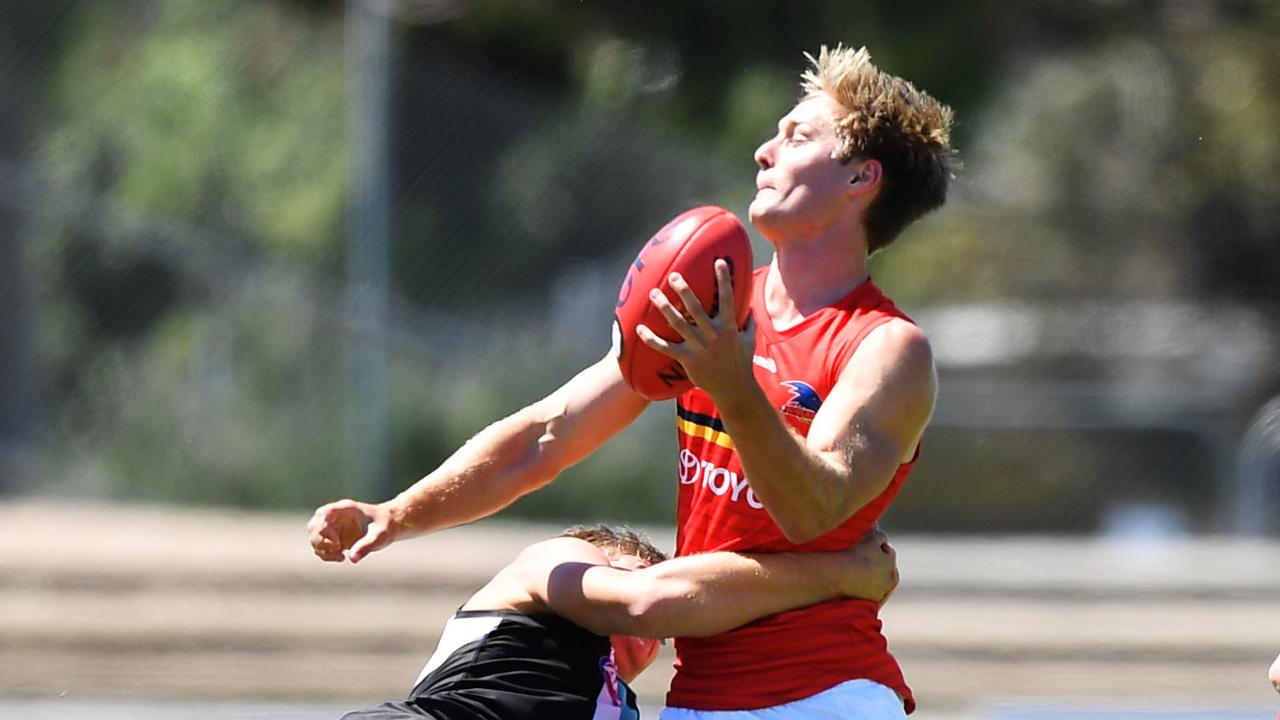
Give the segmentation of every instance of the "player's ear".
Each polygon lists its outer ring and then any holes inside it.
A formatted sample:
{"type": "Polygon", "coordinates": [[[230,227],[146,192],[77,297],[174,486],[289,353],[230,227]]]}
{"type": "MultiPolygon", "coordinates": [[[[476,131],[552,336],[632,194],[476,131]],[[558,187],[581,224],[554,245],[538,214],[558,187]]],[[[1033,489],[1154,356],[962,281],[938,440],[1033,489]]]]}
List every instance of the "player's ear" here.
{"type": "Polygon", "coordinates": [[[882,163],[875,159],[866,159],[864,160],[854,160],[849,163],[850,176],[848,192],[852,194],[859,194],[878,187],[883,173],[882,163]]]}

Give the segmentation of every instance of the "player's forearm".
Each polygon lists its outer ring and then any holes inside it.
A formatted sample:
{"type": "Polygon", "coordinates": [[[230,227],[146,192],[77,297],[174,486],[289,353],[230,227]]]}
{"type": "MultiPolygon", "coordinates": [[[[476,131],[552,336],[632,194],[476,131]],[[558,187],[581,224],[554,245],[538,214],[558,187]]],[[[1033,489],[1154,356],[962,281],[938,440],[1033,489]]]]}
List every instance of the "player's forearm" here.
{"type": "Polygon", "coordinates": [[[473,437],[436,469],[387,503],[405,535],[421,534],[473,521],[496,513],[524,494],[546,484],[561,470],[539,441],[545,431],[545,423],[541,422],[534,406],[492,424],[473,437]]]}
{"type": "Polygon", "coordinates": [[[631,574],[632,585],[628,590],[629,603],[624,621],[626,625],[613,630],[613,634],[632,634],[646,637],[705,636],[725,632],[765,616],[841,596],[845,589],[849,571],[849,559],[834,553],[747,555],[719,552],[677,558],[631,574]]]}
{"type": "Polygon", "coordinates": [[[804,439],[787,427],[757,385],[731,398],[716,398],[718,408],[740,458],[746,476],[754,493],[786,536],[794,542],[805,542],[821,535],[837,526],[875,495],[875,489],[861,487],[847,467],[842,467],[808,447],[804,439]]]}
{"type": "Polygon", "coordinates": [[[616,361],[607,357],[589,367],[548,396],[482,431],[436,470],[391,502],[414,532],[423,532],[471,521],[494,513],[524,494],[552,481],[562,470],[588,456],[638,416],[647,405],[647,401],[629,389],[622,380],[616,361]]]}

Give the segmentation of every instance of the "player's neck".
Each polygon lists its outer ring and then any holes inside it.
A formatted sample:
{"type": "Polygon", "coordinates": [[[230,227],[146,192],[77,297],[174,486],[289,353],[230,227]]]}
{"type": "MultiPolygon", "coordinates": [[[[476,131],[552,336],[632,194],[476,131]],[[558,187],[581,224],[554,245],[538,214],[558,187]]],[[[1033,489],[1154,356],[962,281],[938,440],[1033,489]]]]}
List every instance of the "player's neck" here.
{"type": "Polygon", "coordinates": [[[775,326],[780,329],[794,325],[805,317],[822,308],[834,304],[868,279],[867,259],[859,244],[845,242],[835,247],[821,243],[788,244],[776,248],[765,287],[765,304],[775,326]]]}

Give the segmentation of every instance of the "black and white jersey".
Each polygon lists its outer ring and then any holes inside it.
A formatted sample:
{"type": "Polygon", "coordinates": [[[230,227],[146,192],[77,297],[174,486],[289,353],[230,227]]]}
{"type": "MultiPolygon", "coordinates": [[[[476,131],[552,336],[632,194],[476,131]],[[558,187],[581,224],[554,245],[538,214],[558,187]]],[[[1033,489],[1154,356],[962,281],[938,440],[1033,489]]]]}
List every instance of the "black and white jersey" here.
{"type": "Polygon", "coordinates": [[[411,718],[438,720],[639,720],[635,695],[617,676],[609,638],[592,633],[557,615],[534,616],[512,611],[459,611],[447,622],[434,655],[429,658],[406,701],[386,703],[377,708],[347,714],[343,720],[399,720],[411,718]]]}

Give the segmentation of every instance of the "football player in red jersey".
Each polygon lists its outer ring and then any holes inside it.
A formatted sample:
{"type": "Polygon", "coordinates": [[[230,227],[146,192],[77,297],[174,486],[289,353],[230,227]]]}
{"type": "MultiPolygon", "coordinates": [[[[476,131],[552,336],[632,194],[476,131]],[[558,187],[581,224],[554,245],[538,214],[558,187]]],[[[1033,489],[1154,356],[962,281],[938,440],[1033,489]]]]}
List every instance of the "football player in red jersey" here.
{"type": "MultiPolygon", "coordinates": [[[[706,316],[678,277],[671,280],[689,315],[660,296],[652,299],[684,342],[670,343],[649,332],[640,335],[647,345],[679,361],[696,385],[676,400],[680,444],[677,554],[718,550],[761,552],[834,550],[852,546],[886,509],[914,465],[937,391],[931,350],[924,334],[873,285],[866,267],[869,255],[889,245],[907,225],[944,202],[951,173],[950,110],[906,81],[878,70],[865,50],[823,48],[804,77],[804,98],[779,121],[776,133],[756,150],[757,193],[749,208],[750,220],[774,248],[773,262],[755,272],[751,298],[756,331],[753,350],[745,347],[733,322],[706,316]]],[[[471,521],[497,511],[591,453],[636,418],[648,403],[625,384],[614,358],[606,356],[550,395],[483,430],[434,471],[391,500],[377,505],[347,500],[320,507],[311,521],[311,543],[319,558],[356,561],[398,539],[471,521]]],[[[739,720],[767,707],[805,717],[899,718],[914,709],[914,700],[881,633],[874,602],[839,600],[766,618],[715,638],[677,638],[677,670],[664,717],[739,720]]],[[[727,266],[718,265],[722,308],[731,300],[727,266]]]]}

